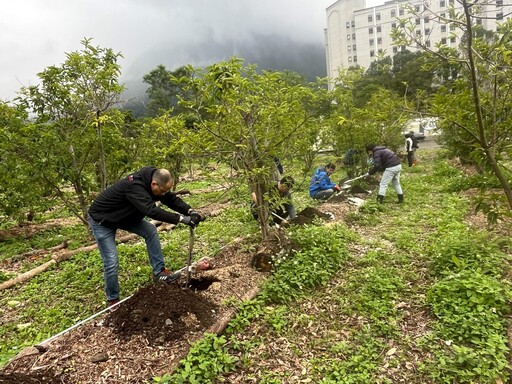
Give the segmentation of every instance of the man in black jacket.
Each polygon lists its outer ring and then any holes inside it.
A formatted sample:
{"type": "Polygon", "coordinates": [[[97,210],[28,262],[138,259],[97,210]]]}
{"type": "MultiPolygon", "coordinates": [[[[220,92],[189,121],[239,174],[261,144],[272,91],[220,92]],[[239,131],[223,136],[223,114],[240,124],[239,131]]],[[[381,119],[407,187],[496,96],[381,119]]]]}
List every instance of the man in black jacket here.
{"type": "Polygon", "coordinates": [[[368,171],[369,175],[372,175],[379,171],[383,172],[379,187],[379,190],[377,198],[378,203],[382,203],[386,194],[387,189],[390,181],[398,196],[398,203],[402,203],[404,199],[402,188],[400,183],[401,161],[399,157],[392,151],[383,146],[378,146],[374,144],[370,144],[366,146],[366,150],[373,158],[373,167],[368,171]]]}
{"type": "Polygon", "coordinates": [[[172,273],[165,268],[164,259],[156,227],[144,218],[149,217],[153,219],[173,224],[181,223],[194,227],[202,220],[202,216],[196,212],[186,203],[175,194],[170,191],[173,186],[173,180],[169,171],[165,169],[158,169],[151,167],[144,167],[138,171],[118,181],[101,193],[89,208],[89,222],[100,252],[104,267],[105,292],[109,306],[119,301],[119,288],[118,275],[119,261],[115,239],[116,229],[122,229],[142,236],[145,240],[155,282],[171,283],[180,277],[180,272],[172,273]],[[156,200],[179,213],[173,213],[156,206],[156,200]]]}

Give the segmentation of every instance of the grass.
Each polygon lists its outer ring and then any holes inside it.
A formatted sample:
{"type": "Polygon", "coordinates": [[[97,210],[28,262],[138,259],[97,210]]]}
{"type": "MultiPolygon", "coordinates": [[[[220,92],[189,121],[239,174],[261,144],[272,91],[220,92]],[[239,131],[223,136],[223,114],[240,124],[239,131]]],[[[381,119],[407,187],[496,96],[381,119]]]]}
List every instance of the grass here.
{"type": "MultiPolygon", "coordinates": [[[[422,158],[425,162],[414,168],[404,168],[402,182],[407,202],[399,206],[389,201],[380,207],[371,199],[359,211],[348,216],[349,228],[342,225],[330,227],[327,233],[311,228],[291,231],[304,233],[296,238],[303,250],[298,261],[280,265],[258,299],[242,307],[228,329],[229,339],[223,347],[239,360],[238,368],[218,376],[217,381],[235,382],[241,379],[263,383],[309,382],[314,383],[500,383],[509,380],[506,319],[510,314],[510,283],[503,278],[510,273],[508,239],[500,238],[484,230],[476,230],[463,223],[471,211],[470,202],[453,191],[453,176],[459,172],[433,153],[425,153],[422,158]],[[326,254],[330,257],[342,254],[329,268],[329,278],[320,278],[314,270],[308,280],[300,277],[304,266],[309,267],[326,254]],[[339,235],[344,240],[340,243],[336,241],[339,235]],[[332,246],[322,242],[328,238],[332,246]],[[320,245],[313,239],[322,240],[320,245]]],[[[173,383],[184,372],[178,371],[176,375],[167,377],[166,383],[173,383]]],[[[193,372],[200,372],[200,366],[188,367],[193,372]]]]}
{"type": "MultiPolygon", "coordinates": [[[[464,220],[471,212],[470,202],[457,193],[461,186],[459,172],[445,160],[425,151],[418,167],[403,169],[402,180],[406,201],[402,206],[394,203],[394,191],[389,190],[385,205],[379,205],[371,198],[357,211],[335,226],[312,225],[288,230],[299,250],[290,258],[280,263],[255,300],[243,304],[223,336],[208,336],[195,344],[177,374],[156,378],[154,382],[169,383],[186,382],[190,374],[204,378],[204,382],[233,382],[286,383],[290,382],[331,383],[500,383],[509,380],[506,319],[510,314],[511,290],[505,276],[510,276],[510,241],[485,230],[469,227],[464,220]]],[[[33,345],[103,308],[101,262],[97,250],[86,255],[81,254],[20,286],[9,290],[0,299],[0,364],[4,363],[24,346],[33,345]]],[[[195,207],[229,198],[234,204],[219,216],[204,222],[197,234],[198,257],[214,255],[222,245],[239,236],[253,235],[256,240],[259,230],[248,209],[248,192],[239,187],[227,193],[211,192],[186,197],[195,207]]],[[[120,245],[123,296],[127,296],[146,283],[150,272],[143,244],[120,245]]],[[[181,267],[186,259],[188,230],[181,228],[160,236],[171,268],[181,267]]],[[[293,192],[299,210],[311,203],[305,189],[293,192]]],[[[180,188],[208,188],[212,181],[183,183],[180,188]]],[[[51,244],[56,234],[49,233],[40,237],[35,244],[51,244]]],[[[12,242],[9,255],[28,247],[12,242]]],[[[82,236],[77,228],[66,236],[82,236]]]]}

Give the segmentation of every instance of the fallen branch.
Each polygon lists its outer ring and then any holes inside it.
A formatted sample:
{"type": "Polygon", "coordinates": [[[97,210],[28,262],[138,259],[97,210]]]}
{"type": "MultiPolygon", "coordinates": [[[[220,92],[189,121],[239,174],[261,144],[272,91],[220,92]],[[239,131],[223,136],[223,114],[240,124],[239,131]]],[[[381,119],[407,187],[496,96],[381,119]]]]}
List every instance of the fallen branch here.
{"type": "Polygon", "coordinates": [[[22,260],[26,258],[51,252],[63,249],[68,247],[68,242],[67,240],[62,243],[56,246],[46,249],[39,249],[26,252],[12,257],[4,260],[2,263],[8,265],[22,260]]]}
{"type": "MultiPolygon", "coordinates": [[[[91,245],[64,252],[61,252],[52,256],[50,260],[43,264],[26,272],[21,274],[14,278],[6,281],[0,284],[0,291],[6,289],[10,288],[19,283],[24,282],[49,269],[53,265],[69,259],[73,256],[81,252],[89,252],[97,248],[97,244],[91,245]]],[[[167,224],[162,225],[162,222],[152,221],[152,223],[156,225],[158,231],[165,231],[174,227],[175,225],[167,224]]],[[[134,239],[139,238],[139,236],[135,234],[130,234],[116,239],[120,243],[125,243],[134,239]]]]}

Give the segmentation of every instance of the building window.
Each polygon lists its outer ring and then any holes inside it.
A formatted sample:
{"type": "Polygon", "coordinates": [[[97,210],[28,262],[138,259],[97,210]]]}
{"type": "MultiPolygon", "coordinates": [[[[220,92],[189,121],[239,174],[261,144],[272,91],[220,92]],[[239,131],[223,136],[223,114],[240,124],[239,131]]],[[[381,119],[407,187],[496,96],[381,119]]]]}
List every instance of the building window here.
{"type": "Polygon", "coordinates": [[[372,46],[374,45],[374,39],[370,39],[369,41],[369,45],[372,46]]]}
{"type": "Polygon", "coordinates": [[[447,39],[446,38],[442,38],[441,40],[441,44],[446,45],[447,41],[447,39]]]}
{"type": "Polygon", "coordinates": [[[382,44],[382,39],[383,38],[379,37],[377,39],[377,44],[380,45],[382,44]]]}
{"type": "Polygon", "coordinates": [[[446,25],[441,25],[441,29],[440,27],[441,32],[446,32],[446,25]]]}
{"type": "Polygon", "coordinates": [[[382,49],[378,49],[378,53],[381,54],[383,53],[383,50],[382,49]]]}
{"type": "Polygon", "coordinates": [[[347,36],[347,41],[350,41],[351,37],[351,36],[349,33],[347,36]]]}
{"type": "Polygon", "coordinates": [[[353,48],[349,45],[347,48],[348,51],[351,51],[352,49],[353,48]]]}
{"type": "Polygon", "coordinates": [[[415,20],[415,24],[418,25],[420,25],[421,21],[421,19],[420,18],[416,18],[415,20]]]}
{"type": "Polygon", "coordinates": [[[503,13],[497,13],[496,16],[496,20],[503,20],[503,13]]]}
{"type": "Polygon", "coordinates": [[[378,13],[376,15],[376,21],[380,21],[381,19],[381,15],[382,14],[378,13]]]}
{"type": "Polygon", "coordinates": [[[394,54],[396,54],[398,50],[399,49],[395,46],[393,46],[392,49],[394,54]]]}
{"type": "Polygon", "coordinates": [[[482,23],[482,19],[478,18],[476,21],[477,26],[478,25],[482,25],[483,21],[482,23]]]}
{"type": "Polygon", "coordinates": [[[357,56],[354,56],[353,59],[354,62],[357,62],[357,56]]]}
{"type": "Polygon", "coordinates": [[[355,50],[356,52],[356,45],[355,44],[352,46],[354,52],[355,50]]]}
{"type": "Polygon", "coordinates": [[[450,31],[454,31],[455,29],[455,24],[451,24],[450,27],[450,31]]]}
{"type": "Polygon", "coordinates": [[[456,38],[455,37],[451,37],[450,39],[450,43],[455,43],[456,42],[456,38]]]}
{"type": "Polygon", "coordinates": [[[391,18],[397,17],[396,16],[396,11],[397,10],[393,9],[391,11],[391,18]]]}
{"type": "Polygon", "coordinates": [[[454,5],[454,0],[449,0],[449,4],[452,5],[454,5]]]}
{"type": "Polygon", "coordinates": [[[371,15],[368,15],[368,22],[372,22],[373,20],[373,15],[369,14],[371,15]]]}
{"type": "Polygon", "coordinates": [[[500,7],[503,6],[503,0],[496,0],[496,7],[500,7]]]}
{"type": "Polygon", "coordinates": [[[374,30],[373,31],[373,27],[370,27],[368,31],[369,31],[369,34],[373,34],[374,30]]]}
{"type": "Polygon", "coordinates": [[[420,12],[420,5],[415,5],[414,9],[416,13],[417,12],[420,12]]]}
{"type": "Polygon", "coordinates": [[[427,16],[425,17],[424,18],[424,23],[429,23],[429,17],[427,16]]]}
{"type": "Polygon", "coordinates": [[[441,19],[445,19],[446,17],[445,13],[441,13],[440,16],[441,19]]]}
{"type": "Polygon", "coordinates": [[[430,28],[425,28],[424,33],[425,35],[429,35],[430,33],[430,28]]]}
{"type": "Polygon", "coordinates": [[[376,29],[377,33],[380,33],[381,31],[381,26],[377,26],[376,29]]]}
{"type": "Polygon", "coordinates": [[[370,57],[374,57],[375,53],[374,50],[371,50],[370,53],[370,57]]]}
{"type": "Polygon", "coordinates": [[[355,27],[355,21],[351,21],[351,27],[355,27]]]}
{"type": "Polygon", "coordinates": [[[426,46],[429,47],[431,46],[430,40],[427,40],[425,43],[426,46]]]}
{"type": "Polygon", "coordinates": [[[420,30],[416,30],[415,33],[417,37],[421,36],[421,31],[420,30]]]}
{"type": "Polygon", "coordinates": [[[349,56],[348,59],[349,62],[352,62],[352,56],[349,56]]]}
{"type": "Polygon", "coordinates": [[[404,14],[404,9],[401,8],[399,11],[399,16],[403,16],[404,14]]]}
{"type": "Polygon", "coordinates": [[[352,40],[356,40],[356,35],[354,32],[352,35],[352,40]]]}
{"type": "Polygon", "coordinates": [[[441,0],[440,3],[440,7],[445,7],[446,5],[446,4],[445,0],[441,0]]]}
{"type": "Polygon", "coordinates": [[[346,22],[346,28],[350,28],[350,22],[346,22]]]}
{"type": "Polygon", "coordinates": [[[397,25],[394,21],[391,25],[391,27],[392,29],[397,27],[397,25]]]}

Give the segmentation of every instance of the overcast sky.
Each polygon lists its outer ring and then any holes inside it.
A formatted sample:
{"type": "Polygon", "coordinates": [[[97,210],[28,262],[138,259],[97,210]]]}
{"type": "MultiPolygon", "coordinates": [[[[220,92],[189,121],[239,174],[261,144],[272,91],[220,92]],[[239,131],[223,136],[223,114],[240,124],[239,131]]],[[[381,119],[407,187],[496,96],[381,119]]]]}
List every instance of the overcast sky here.
{"type": "MultiPolygon", "coordinates": [[[[172,53],[177,67],[184,64],[203,65],[187,55],[187,46],[200,45],[206,41],[213,41],[232,44],[234,53],[239,42],[255,34],[284,35],[303,42],[323,44],[323,31],[326,25],[326,9],[335,0],[145,0],[19,0],[2,2],[0,16],[0,100],[11,100],[22,86],[38,84],[36,74],[51,65],[59,65],[65,61],[65,53],[80,50],[83,37],[92,38],[92,45],[112,49],[125,57],[119,61],[122,67],[122,81],[141,80],[143,75],[162,63],[172,70],[171,63],[163,63],[159,52],[172,53]]],[[[368,5],[378,4],[380,0],[367,0],[368,5]]]]}

